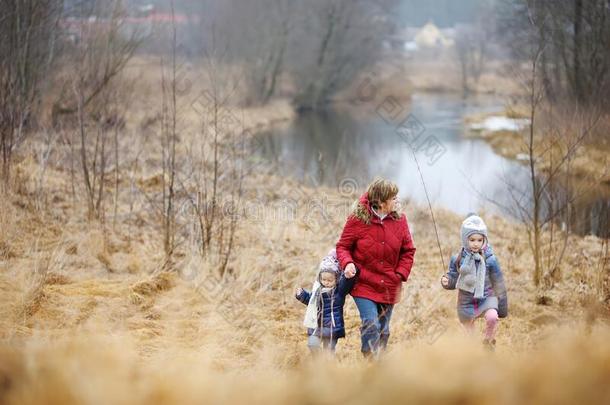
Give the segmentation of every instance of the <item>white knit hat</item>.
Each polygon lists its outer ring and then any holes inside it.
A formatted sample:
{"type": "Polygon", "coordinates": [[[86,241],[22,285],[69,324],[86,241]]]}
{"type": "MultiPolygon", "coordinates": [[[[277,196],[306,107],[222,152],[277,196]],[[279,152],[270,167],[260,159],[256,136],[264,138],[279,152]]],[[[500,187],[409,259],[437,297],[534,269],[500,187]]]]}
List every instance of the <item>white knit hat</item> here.
{"type": "Polygon", "coordinates": [[[482,218],[475,214],[469,214],[466,218],[462,223],[461,228],[461,232],[462,246],[467,249],[468,245],[468,239],[471,235],[476,234],[480,234],[484,236],[485,240],[485,244],[487,244],[488,238],[487,226],[486,225],[482,218]]]}

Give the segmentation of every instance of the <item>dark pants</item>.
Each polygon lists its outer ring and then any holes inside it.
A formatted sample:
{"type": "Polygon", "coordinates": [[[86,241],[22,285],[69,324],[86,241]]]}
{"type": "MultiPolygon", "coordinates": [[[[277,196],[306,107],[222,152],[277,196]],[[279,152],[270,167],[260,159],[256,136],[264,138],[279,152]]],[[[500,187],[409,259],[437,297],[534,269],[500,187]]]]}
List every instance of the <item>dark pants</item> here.
{"type": "Polygon", "coordinates": [[[368,299],[357,297],[353,297],[359,312],[362,321],[361,332],[361,351],[366,356],[377,353],[386,348],[390,334],[389,325],[393,308],[393,304],[381,304],[368,299]]]}

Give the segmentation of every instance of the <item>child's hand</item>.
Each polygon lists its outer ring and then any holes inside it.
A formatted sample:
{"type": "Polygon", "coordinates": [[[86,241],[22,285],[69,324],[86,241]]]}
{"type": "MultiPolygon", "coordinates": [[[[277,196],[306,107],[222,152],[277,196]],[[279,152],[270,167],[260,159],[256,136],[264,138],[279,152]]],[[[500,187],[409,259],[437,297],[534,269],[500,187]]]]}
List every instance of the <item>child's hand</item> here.
{"type": "Polygon", "coordinates": [[[303,290],[301,287],[296,287],[295,290],[295,296],[300,296],[302,294],[303,290]]]}
{"type": "Polygon", "coordinates": [[[441,283],[444,288],[445,286],[445,288],[449,286],[449,280],[447,276],[445,275],[443,275],[441,279],[441,283]]]}

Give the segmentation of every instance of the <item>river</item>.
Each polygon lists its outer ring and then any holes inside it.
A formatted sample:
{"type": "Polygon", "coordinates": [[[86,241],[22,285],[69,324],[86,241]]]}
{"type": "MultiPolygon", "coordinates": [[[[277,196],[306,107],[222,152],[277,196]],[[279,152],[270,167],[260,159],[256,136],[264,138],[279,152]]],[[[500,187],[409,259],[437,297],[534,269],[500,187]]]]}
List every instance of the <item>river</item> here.
{"type": "MultiPolygon", "coordinates": [[[[483,210],[516,219],[515,199],[528,200],[526,193],[529,188],[529,176],[527,166],[496,154],[485,141],[463,137],[466,126],[463,119],[470,114],[502,111],[504,106],[501,100],[491,96],[464,99],[458,96],[438,93],[423,93],[414,95],[407,111],[398,119],[391,119],[384,109],[372,106],[367,110],[361,107],[355,112],[310,112],[301,114],[290,126],[277,128],[262,134],[262,146],[259,153],[281,171],[310,185],[337,186],[346,180],[363,189],[374,176],[383,176],[396,182],[400,189],[400,197],[419,203],[426,203],[425,183],[428,195],[433,205],[447,208],[459,214],[483,210]],[[420,177],[416,161],[419,165],[424,182],[420,177]]],[[[608,215],[610,199],[594,193],[575,204],[573,229],[578,233],[608,236],[608,215]]]]}

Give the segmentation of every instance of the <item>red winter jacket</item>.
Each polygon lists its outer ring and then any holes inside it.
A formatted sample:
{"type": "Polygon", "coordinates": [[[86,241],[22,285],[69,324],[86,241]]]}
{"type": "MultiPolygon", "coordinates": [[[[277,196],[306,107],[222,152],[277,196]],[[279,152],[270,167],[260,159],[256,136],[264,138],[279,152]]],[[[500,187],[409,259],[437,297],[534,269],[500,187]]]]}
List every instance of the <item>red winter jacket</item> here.
{"type": "Polygon", "coordinates": [[[347,220],[340,238],[335,248],[342,270],[350,263],[354,263],[360,271],[358,278],[351,292],[352,297],[366,298],[378,303],[394,304],[400,301],[401,283],[406,281],[413,265],[415,250],[405,215],[390,214],[382,221],[372,212],[366,192],[360,199],[357,207],[347,220]]]}

